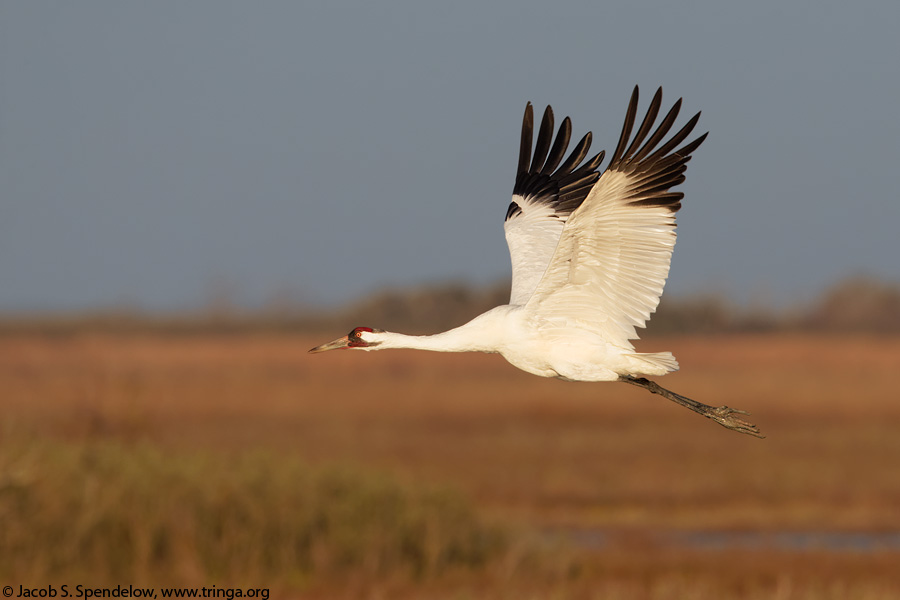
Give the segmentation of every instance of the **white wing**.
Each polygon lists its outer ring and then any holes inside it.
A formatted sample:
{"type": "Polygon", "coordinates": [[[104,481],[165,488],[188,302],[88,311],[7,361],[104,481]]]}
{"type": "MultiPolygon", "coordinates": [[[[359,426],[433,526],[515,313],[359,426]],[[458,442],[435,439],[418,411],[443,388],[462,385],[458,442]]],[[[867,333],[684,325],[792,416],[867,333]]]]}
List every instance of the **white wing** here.
{"type": "Polygon", "coordinates": [[[631,349],[629,340],[638,337],[634,328],[643,326],[657,307],[668,273],[675,240],[675,215],[684,194],[668,190],[682,182],[690,154],[706,139],[706,134],[676,150],[697,124],[699,113],[660,147],[656,147],[668,133],[678,114],[681,103],[679,99],[647,141],[661,104],[662,90],[658,90],[634,139],[629,143],[637,109],[638,90],[635,86],[619,142],[609,165],[578,209],[568,219],[548,268],[526,307],[544,318],[597,333],[613,344],[631,349]]]}
{"type": "Polygon", "coordinates": [[[586,134],[575,147],[565,163],[560,166],[571,138],[571,120],[567,117],[563,120],[551,149],[554,119],[552,109],[548,106],[544,113],[535,148],[533,161],[531,157],[533,121],[532,105],[528,103],[524,114],[517,176],[504,227],[512,264],[512,286],[510,304],[525,304],[534,291],[550,263],[567,219],[582,203],[599,177],[597,169],[604,156],[603,152],[579,166],[587,154],[591,143],[591,133],[586,134]]]}

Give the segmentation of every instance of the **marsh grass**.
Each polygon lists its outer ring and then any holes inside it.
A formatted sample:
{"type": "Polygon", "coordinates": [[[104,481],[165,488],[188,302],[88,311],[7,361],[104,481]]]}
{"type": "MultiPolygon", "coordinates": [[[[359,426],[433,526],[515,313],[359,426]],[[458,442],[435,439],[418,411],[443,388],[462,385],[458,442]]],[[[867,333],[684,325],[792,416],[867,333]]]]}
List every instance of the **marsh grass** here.
{"type": "Polygon", "coordinates": [[[900,338],[888,336],[755,335],[680,337],[641,343],[643,351],[674,350],[685,370],[664,379],[667,387],[708,403],[725,403],[751,410],[769,439],[757,440],[735,434],[629,385],[565,384],[520,373],[496,357],[405,352],[305,354],[307,349],[329,338],[259,334],[208,335],[108,334],[85,332],[70,336],[0,335],[0,585],[59,581],[143,585],[235,585],[272,587],[274,598],[599,598],[610,600],[761,598],[881,600],[900,597],[897,552],[758,551],[670,547],[655,534],[670,531],[795,531],[900,532],[900,403],[895,392],[900,338]],[[608,543],[597,547],[578,546],[545,534],[566,529],[603,531],[608,543]]]}
{"type": "Polygon", "coordinates": [[[5,580],[46,581],[88,576],[92,582],[177,583],[284,581],[296,583],[360,572],[367,579],[397,578],[422,581],[452,570],[480,570],[501,555],[506,542],[502,530],[483,524],[462,496],[447,489],[412,487],[380,474],[346,466],[312,467],[296,457],[275,456],[268,452],[233,454],[198,452],[165,452],[148,445],[128,445],[117,442],[96,442],[5,445],[0,486],[0,557],[0,576],[5,580]]]}

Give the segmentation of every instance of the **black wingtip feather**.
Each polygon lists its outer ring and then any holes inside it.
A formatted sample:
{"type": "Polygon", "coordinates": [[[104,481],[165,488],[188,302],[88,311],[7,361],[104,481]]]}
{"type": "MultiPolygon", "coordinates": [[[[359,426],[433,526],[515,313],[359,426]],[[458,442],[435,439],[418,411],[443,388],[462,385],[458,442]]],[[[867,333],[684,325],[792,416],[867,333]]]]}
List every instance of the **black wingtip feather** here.
{"type": "Polygon", "coordinates": [[[693,117],[675,134],[662,146],[651,155],[647,160],[651,160],[665,156],[674,150],[691,132],[696,125],[700,117],[700,113],[698,113],[693,117]]]}
{"type": "Polygon", "coordinates": [[[689,155],[699,147],[706,139],[709,133],[710,132],[706,132],[693,141],[675,151],[675,154],[685,156],[687,161],[689,159],[689,155]]]}
{"type": "Polygon", "coordinates": [[[638,132],[635,136],[625,154],[632,155],[638,148],[652,128],[654,122],[658,114],[662,99],[662,87],[659,87],[654,95],[646,115],[638,132]]]}
{"type": "Polygon", "coordinates": [[[636,115],[638,94],[636,88],[630,99],[619,143],[607,169],[632,175],[627,194],[631,204],[639,206],[663,206],[675,213],[679,209],[684,196],[682,192],[673,192],[669,190],[685,181],[686,163],[690,161],[691,155],[706,139],[706,133],[675,150],[691,133],[699,120],[700,112],[695,115],[675,134],[669,135],[680,111],[682,99],[678,99],[668,111],[653,133],[649,134],[658,115],[662,99],[662,88],[658,89],[636,134],[631,138],[636,115]]]}
{"type": "Polygon", "coordinates": [[[569,173],[583,160],[589,151],[592,141],[592,132],[587,132],[573,150],[569,158],[556,170],[561,173],[569,173]]]}
{"type": "Polygon", "coordinates": [[[611,164],[617,163],[622,159],[625,152],[625,147],[631,134],[636,114],[639,97],[639,88],[636,84],[633,91],[626,114],[626,116],[617,146],[611,160],[611,164]]]}
{"type": "Polygon", "coordinates": [[[562,160],[571,138],[571,121],[569,117],[565,117],[561,124],[554,143],[549,155],[544,165],[541,170],[542,174],[552,173],[557,167],[562,160]]]}
{"type": "MultiPolygon", "coordinates": [[[[572,129],[571,120],[567,117],[562,121],[554,141],[553,134],[553,112],[550,106],[546,108],[535,144],[533,158],[531,145],[533,133],[533,110],[529,102],[524,116],[517,175],[513,193],[528,199],[532,203],[550,205],[557,217],[566,217],[580,206],[599,177],[597,170],[605,155],[603,151],[582,164],[589,151],[593,136],[589,131],[575,146],[568,158],[563,161],[571,138],[572,129]]],[[[522,212],[513,201],[507,212],[507,219],[515,217],[522,212]]]]}
{"type": "Polygon", "coordinates": [[[539,172],[541,171],[551,143],[553,133],[554,119],[552,108],[548,105],[546,108],[542,118],[532,160],[531,167],[531,172],[539,172]]]}
{"type": "MultiPolygon", "coordinates": [[[[664,206],[673,212],[679,210],[684,194],[669,190],[685,180],[686,162],[707,137],[706,133],[676,149],[691,133],[699,120],[700,112],[691,118],[680,130],[666,140],[679,114],[682,103],[680,97],[653,130],[662,105],[662,87],[657,89],[636,133],[632,136],[637,116],[639,87],[635,86],[631,95],[620,137],[607,169],[632,175],[627,193],[631,204],[642,206],[664,206]]],[[[563,161],[572,133],[571,121],[567,116],[562,122],[554,140],[552,109],[548,106],[544,113],[532,156],[532,141],[534,129],[533,107],[528,102],[523,120],[518,169],[513,194],[523,196],[531,202],[550,205],[558,217],[566,217],[582,204],[600,176],[598,170],[605,157],[604,151],[584,162],[592,142],[592,135],[589,131],[575,146],[568,157],[563,161]]],[[[514,201],[507,210],[507,220],[523,212],[514,201]]]]}
{"type": "Polygon", "coordinates": [[[517,172],[517,182],[522,173],[527,173],[531,159],[531,152],[533,129],[533,110],[531,102],[528,102],[524,114],[521,134],[519,158],[517,172]]]}
{"type": "Polygon", "coordinates": [[[634,161],[641,161],[649,154],[671,129],[680,111],[682,100],[680,97],[670,109],[656,130],[647,141],[644,146],[632,159],[634,161]]]}

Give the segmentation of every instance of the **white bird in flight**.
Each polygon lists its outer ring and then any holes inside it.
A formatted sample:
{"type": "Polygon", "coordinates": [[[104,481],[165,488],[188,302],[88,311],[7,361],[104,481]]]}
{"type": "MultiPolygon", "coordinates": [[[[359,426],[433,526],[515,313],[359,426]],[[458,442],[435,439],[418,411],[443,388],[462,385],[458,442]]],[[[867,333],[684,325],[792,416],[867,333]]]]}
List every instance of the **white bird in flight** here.
{"type": "Polygon", "coordinates": [[[652,132],[662,101],[662,88],[658,89],[636,134],[632,137],[639,96],[637,85],[631,96],[619,142],[603,174],[598,171],[606,152],[601,152],[585,162],[593,135],[588,131],[564,161],[572,130],[570,118],[565,117],[553,141],[554,116],[549,105],[545,110],[532,157],[533,109],[528,102],[523,121],[517,175],[504,226],[512,264],[512,287],[509,303],[490,310],[461,326],[435,335],[413,336],[360,326],[345,336],[309,350],[313,353],[336,349],[375,350],[405,348],[446,352],[475,352],[498,353],[515,366],[532,374],[570,381],[620,381],[648,389],[738,432],[760,437],[759,429],[739,416],[749,414],[726,406],[711,407],[667,390],[644,376],[662,376],[679,368],[671,352],[637,353],[631,342],[656,309],[667,277],[676,237],[675,213],[679,210],[684,193],[669,191],[685,180],[686,164],[708,134],[680,146],[698,123],[699,112],[676,133],[669,135],[681,107],[680,98],[652,132]]]}

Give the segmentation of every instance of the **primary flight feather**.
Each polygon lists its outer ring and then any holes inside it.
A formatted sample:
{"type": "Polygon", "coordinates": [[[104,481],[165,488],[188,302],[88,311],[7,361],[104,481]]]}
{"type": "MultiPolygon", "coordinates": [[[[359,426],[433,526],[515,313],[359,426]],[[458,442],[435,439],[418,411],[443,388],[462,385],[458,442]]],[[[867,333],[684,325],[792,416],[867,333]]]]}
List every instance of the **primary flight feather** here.
{"type": "Polygon", "coordinates": [[[712,419],[730,429],[762,438],[757,428],[740,417],[746,413],[723,406],[715,408],[676,394],[644,377],[664,375],[679,368],[671,352],[637,353],[631,343],[656,309],[668,274],[675,241],[675,213],[680,209],[683,193],[670,191],[685,180],[686,165],[707,134],[686,142],[699,119],[699,112],[676,132],[671,133],[681,106],[680,98],[656,125],[662,102],[662,88],[657,90],[634,136],[639,96],[637,85],[631,96],[620,138],[604,172],[598,170],[606,155],[602,151],[587,160],[593,136],[588,132],[566,156],[573,128],[568,117],[563,120],[554,138],[554,114],[549,106],[545,109],[533,148],[534,115],[530,102],[526,107],[522,128],[517,174],[504,226],[512,267],[512,284],[509,304],[499,306],[454,329],[431,336],[412,336],[359,326],[348,335],[310,350],[316,352],[344,348],[371,350],[406,348],[452,352],[474,351],[499,353],[514,366],[533,374],[573,381],[619,381],[640,386],[712,419]]]}

